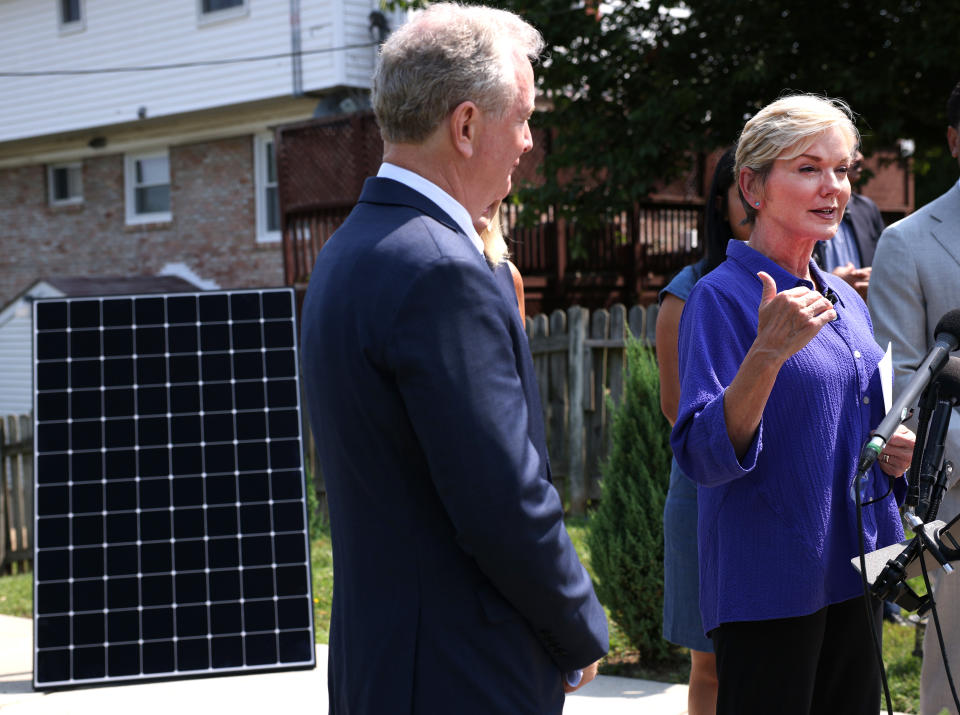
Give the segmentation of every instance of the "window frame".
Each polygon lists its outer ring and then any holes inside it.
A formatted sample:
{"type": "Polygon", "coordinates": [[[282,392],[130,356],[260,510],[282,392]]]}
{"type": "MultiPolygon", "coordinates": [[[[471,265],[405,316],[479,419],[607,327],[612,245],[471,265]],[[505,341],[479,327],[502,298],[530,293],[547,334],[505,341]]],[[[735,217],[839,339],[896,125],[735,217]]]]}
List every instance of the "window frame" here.
{"type": "MultiPolygon", "coordinates": [[[[81,204],[84,202],[83,183],[83,163],[78,161],[76,162],[62,162],[47,165],[46,177],[47,179],[47,195],[48,205],[52,207],[57,206],[64,206],[81,204]],[[58,170],[67,170],[65,171],[77,170],[77,185],[78,193],[74,195],[69,195],[65,198],[58,199],[55,195],[55,186],[54,173],[58,170]]],[[[68,192],[69,190],[69,177],[68,179],[68,192]]]]}
{"type": "Polygon", "coordinates": [[[249,8],[250,0],[241,0],[237,6],[207,11],[204,10],[204,0],[197,0],[196,9],[198,25],[203,25],[215,23],[229,19],[248,16],[249,12],[249,8]]]}
{"type": "Polygon", "coordinates": [[[77,19],[73,20],[66,20],[64,17],[64,4],[65,0],[57,0],[57,12],[58,27],[61,34],[68,34],[81,31],[85,29],[86,12],[85,9],[85,0],[76,0],[78,13],[77,19]]]}
{"type": "MultiPolygon", "coordinates": [[[[125,218],[127,225],[133,225],[168,222],[172,220],[172,186],[169,148],[162,148],[128,153],[124,155],[125,218]],[[169,205],[167,210],[147,213],[136,213],[136,189],[141,188],[135,181],[136,171],[136,163],[141,160],[158,158],[165,157],[167,164],[167,185],[169,189],[169,205]]],[[[146,186],[159,186],[163,184],[147,184],[146,186]]]]}
{"type": "Polygon", "coordinates": [[[262,132],[254,135],[254,173],[256,228],[256,239],[258,243],[272,243],[279,242],[282,237],[281,227],[282,223],[279,208],[279,200],[277,200],[277,213],[278,227],[274,230],[270,230],[267,225],[268,209],[268,189],[272,187],[278,189],[278,178],[276,174],[276,146],[275,137],[272,132],[262,132]],[[266,153],[267,145],[273,145],[274,171],[274,180],[271,184],[268,179],[268,165],[266,153]]]}

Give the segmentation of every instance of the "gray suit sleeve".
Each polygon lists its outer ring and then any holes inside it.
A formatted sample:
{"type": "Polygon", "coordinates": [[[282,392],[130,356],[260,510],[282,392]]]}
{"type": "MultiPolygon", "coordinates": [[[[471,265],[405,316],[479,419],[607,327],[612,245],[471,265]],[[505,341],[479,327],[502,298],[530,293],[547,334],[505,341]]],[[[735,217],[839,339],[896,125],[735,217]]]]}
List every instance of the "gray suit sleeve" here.
{"type": "MultiPolygon", "coordinates": [[[[896,224],[885,229],[879,241],[873,265],[868,296],[868,301],[876,339],[881,348],[886,349],[888,342],[892,344],[894,375],[893,397],[898,396],[927,354],[932,342],[927,326],[941,317],[928,315],[928,296],[924,290],[935,286],[925,286],[921,261],[938,259],[920,250],[918,238],[912,232],[903,230],[901,225],[896,224]]],[[[950,422],[946,454],[956,462],[960,457],[960,417],[955,412],[950,422]]],[[[952,487],[960,477],[960,463],[957,464],[948,487],[952,487]]],[[[916,417],[906,422],[912,429],[916,429],[916,417]]]]}
{"type": "Polygon", "coordinates": [[[898,395],[900,390],[922,361],[926,353],[925,317],[926,303],[913,252],[909,250],[909,239],[895,226],[891,226],[884,231],[880,238],[875,256],[868,295],[868,301],[876,339],[880,346],[885,349],[888,342],[892,344],[895,379],[894,394],[898,395]]]}

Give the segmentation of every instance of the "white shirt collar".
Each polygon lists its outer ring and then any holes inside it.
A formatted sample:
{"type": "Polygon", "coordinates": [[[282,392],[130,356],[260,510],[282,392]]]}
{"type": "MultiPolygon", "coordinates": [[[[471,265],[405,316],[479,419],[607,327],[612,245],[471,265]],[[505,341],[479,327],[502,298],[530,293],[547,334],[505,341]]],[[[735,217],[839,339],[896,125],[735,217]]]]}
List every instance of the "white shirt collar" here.
{"type": "Polygon", "coordinates": [[[483,242],[475,229],[471,218],[466,208],[438,186],[416,173],[393,164],[384,162],[379,169],[377,176],[383,178],[391,179],[403,184],[416,191],[432,201],[451,217],[466,234],[482,254],[484,249],[483,242]]]}

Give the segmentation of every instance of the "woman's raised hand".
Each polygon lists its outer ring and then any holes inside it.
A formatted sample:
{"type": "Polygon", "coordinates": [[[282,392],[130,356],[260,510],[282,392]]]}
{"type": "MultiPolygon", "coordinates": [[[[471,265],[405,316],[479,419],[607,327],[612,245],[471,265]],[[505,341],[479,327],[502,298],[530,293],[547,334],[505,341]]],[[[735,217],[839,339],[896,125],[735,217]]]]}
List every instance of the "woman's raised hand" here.
{"type": "Polygon", "coordinates": [[[822,327],[837,317],[831,302],[820,293],[802,286],[795,287],[778,293],[774,279],[767,273],[762,271],[757,274],[763,285],[763,290],[758,312],[758,332],[754,347],[761,351],[778,358],[781,364],[809,343],[822,327]]]}

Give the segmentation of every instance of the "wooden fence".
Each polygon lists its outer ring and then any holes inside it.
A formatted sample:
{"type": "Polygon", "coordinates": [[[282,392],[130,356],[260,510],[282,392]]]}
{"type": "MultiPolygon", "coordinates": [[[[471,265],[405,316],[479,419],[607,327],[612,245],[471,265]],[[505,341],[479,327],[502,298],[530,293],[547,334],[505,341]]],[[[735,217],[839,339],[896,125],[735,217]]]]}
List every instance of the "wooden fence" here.
{"type": "MultiPolygon", "coordinates": [[[[628,310],[620,303],[608,309],[588,310],[579,306],[527,317],[526,327],[536,372],[554,482],[564,498],[569,513],[579,515],[585,513],[588,502],[600,498],[600,467],[609,450],[610,413],[607,397],[617,406],[623,396],[626,330],[650,347],[655,345],[655,327],[658,305],[634,306],[628,310]]],[[[321,508],[327,508],[324,484],[308,419],[304,413],[305,457],[309,475],[313,477],[321,508]]]]}
{"type": "Polygon", "coordinates": [[[567,501],[570,513],[583,514],[589,500],[599,498],[600,465],[608,453],[610,418],[608,396],[614,405],[619,404],[623,394],[626,330],[653,347],[658,305],[626,307],[618,303],[609,309],[590,311],[578,306],[528,318],[527,329],[536,371],[547,433],[548,448],[555,482],[567,501]]]}
{"type": "Polygon", "coordinates": [[[33,423],[30,417],[21,415],[0,418],[0,570],[10,573],[14,564],[18,564],[21,573],[32,559],[33,543],[33,423]]]}

